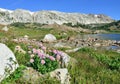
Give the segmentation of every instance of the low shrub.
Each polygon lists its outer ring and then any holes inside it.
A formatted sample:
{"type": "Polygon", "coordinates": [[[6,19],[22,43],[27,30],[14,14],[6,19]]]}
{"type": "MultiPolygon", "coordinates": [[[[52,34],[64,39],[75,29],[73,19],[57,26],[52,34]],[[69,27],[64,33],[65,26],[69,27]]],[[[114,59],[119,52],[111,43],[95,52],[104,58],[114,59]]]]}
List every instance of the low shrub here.
{"type": "Polygon", "coordinates": [[[46,47],[44,47],[41,43],[39,47],[40,48],[33,48],[29,50],[31,51],[27,51],[30,53],[30,63],[29,61],[28,66],[32,67],[36,70],[43,74],[47,73],[48,72],[52,71],[58,68],[59,66],[59,64],[61,60],[62,59],[60,55],[61,53],[61,52],[57,50],[52,50],[54,51],[50,50],[47,51],[46,47]]]}

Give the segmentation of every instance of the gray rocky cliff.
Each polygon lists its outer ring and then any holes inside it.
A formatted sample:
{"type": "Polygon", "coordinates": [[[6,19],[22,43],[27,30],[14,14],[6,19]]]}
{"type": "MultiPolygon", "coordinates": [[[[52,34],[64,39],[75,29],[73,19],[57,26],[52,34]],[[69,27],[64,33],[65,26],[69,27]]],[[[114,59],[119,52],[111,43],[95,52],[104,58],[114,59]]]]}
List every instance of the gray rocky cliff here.
{"type": "Polygon", "coordinates": [[[77,24],[75,23],[88,24],[104,23],[109,23],[114,21],[114,20],[107,16],[102,14],[97,14],[99,15],[93,14],[88,14],[72,13],[67,13],[55,11],[43,11],[31,12],[27,10],[18,9],[13,11],[5,9],[1,9],[0,7],[0,23],[3,24],[9,24],[15,22],[23,22],[21,23],[33,22],[45,24],[49,24],[58,23],[56,24],[70,23],[77,24]]]}

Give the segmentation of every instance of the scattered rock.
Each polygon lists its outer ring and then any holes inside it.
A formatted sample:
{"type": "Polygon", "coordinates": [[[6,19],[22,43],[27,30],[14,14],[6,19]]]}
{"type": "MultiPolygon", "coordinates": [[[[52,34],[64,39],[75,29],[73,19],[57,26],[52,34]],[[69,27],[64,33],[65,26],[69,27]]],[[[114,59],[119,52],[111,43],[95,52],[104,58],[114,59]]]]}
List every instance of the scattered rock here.
{"type": "Polygon", "coordinates": [[[103,33],[107,33],[107,31],[103,30],[97,30],[92,33],[94,34],[103,33]]]}
{"type": "Polygon", "coordinates": [[[55,44],[54,47],[56,48],[60,48],[64,47],[64,43],[58,42],[60,43],[55,44]]]}
{"type": "Polygon", "coordinates": [[[6,26],[1,29],[6,32],[9,30],[7,26],[6,26]]]}
{"type": "Polygon", "coordinates": [[[10,73],[14,72],[17,67],[19,66],[15,57],[12,51],[4,44],[0,43],[0,81],[2,81],[5,77],[9,76],[10,73]]]}
{"type": "Polygon", "coordinates": [[[94,47],[100,47],[102,45],[100,43],[96,43],[95,42],[94,47]]]}
{"type": "Polygon", "coordinates": [[[120,41],[117,41],[115,44],[119,46],[120,46],[120,41]]]}
{"type": "Polygon", "coordinates": [[[66,44],[64,43],[58,42],[60,43],[55,44],[54,47],[57,48],[72,48],[70,46],[66,46],[66,44]]]}
{"type": "Polygon", "coordinates": [[[82,48],[83,47],[77,47],[79,48],[75,48],[71,50],[67,50],[64,52],[76,52],[82,48]]]}
{"type": "Polygon", "coordinates": [[[120,49],[119,50],[118,48],[117,53],[120,53],[120,49]]]}
{"type": "Polygon", "coordinates": [[[32,68],[28,67],[23,71],[23,74],[22,79],[27,82],[29,82],[29,80],[31,84],[35,84],[33,83],[37,82],[37,80],[41,77],[42,77],[44,76],[37,71],[32,68]],[[31,81],[31,80],[32,80],[33,81],[31,81]]]}
{"type": "Polygon", "coordinates": [[[67,54],[64,52],[61,53],[62,58],[62,62],[61,67],[67,67],[70,61],[70,59],[71,57],[67,54]]]}
{"type": "Polygon", "coordinates": [[[37,71],[32,68],[29,67],[23,71],[23,74],[22,79],[28,83],[31,82],[29,83],[33,84],[37,83],[38,84],[39,81],[37,81],[41,78],[46,78],[50,73],[50,77],[55,78],[61,82],[61,84],[70,84],[70,81],[69,81],[71,77],[70,76],[68,72],[67,68],[59,69],[57,69],[53,71],[48,74],[48,73],[43,75],[41,74],[37,71]]]}
{"type": "Polygon", "coordinates": [[[71,78],[68,72],[67,68],[62,68],[64,69],[57,69],[51,72],[50,71],[50,76],[53,77],[54,77],[61,81],[61,84],[70,84],[70,78],[71,78]]]}
{"type": "Polygon", "coordinates": [[[47,34],[46,36],[45,34],[45,38],[44,36],[43,42],[55,42],[57,40],[55,36],[51,34],[47,34]]]}

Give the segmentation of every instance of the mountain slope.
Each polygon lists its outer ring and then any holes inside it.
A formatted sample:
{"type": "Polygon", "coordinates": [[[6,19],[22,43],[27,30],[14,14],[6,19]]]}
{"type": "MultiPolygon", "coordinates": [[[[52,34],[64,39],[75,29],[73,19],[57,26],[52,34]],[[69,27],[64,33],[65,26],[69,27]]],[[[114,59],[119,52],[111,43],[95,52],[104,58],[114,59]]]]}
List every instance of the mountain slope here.
{"type": "Polygon", "coordinates": [[[114,21],[114,20],[107,16],[102,14],[95,15],[93,14],[88,14],[72,13],[67,13],[55,11],[43,11],[31,12],[27,10],[18,9],[13,11],[5,9],[1,9],[0,7],[0,23],[3,24],[9,24],[15,22],[20,22],[25,23],[30,22],[30,23],[32,22],[46,24],[51,24],[55,23],[59,24],[68,23],[76,24],[77,23],[86,24],[90,24],[105,23],[109,23],[114,21]]]}
{"type": "Polygon", "coordinates": [[[91,27],[94,29],[102,29],[112,31],[120,31],[120,20],[113,22],[101,25],[102,26],[91,27]]]}

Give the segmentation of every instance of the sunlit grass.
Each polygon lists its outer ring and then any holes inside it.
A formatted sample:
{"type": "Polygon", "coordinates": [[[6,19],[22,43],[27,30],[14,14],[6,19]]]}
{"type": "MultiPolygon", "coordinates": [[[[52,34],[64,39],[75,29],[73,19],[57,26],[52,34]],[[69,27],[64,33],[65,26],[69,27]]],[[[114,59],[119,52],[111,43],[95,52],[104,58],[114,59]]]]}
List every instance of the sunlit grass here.
{"type": "MultiPolygon", "coordinates": [[[[120,76],[120,71],[117,69],[112,69],[108,67],[109,65],[103,61],[110,59],[114,61],[117,61],[114,59],[119,58],[120,58],[120,54],[113,51],[103,50],[95,50],[91,48],[83,48],[76,52],[68,53],[70,56],[74,58],[77,62],[77,63],[69,65],[68,69],[71,77],[71,84],[120,84],[120,80],[119,82],[120,76]],[[96,57],[100,57],[100,56],[104,58],[105,55],[105,60],[100,60],[96,57]]],[[[66,31],[67,35],[60,36],[59,33],[63,33],[63,30],[58,29],[54,28],[42,28],[38,27],[39,25],[34,28],[28,28],[28,25],[27,28],[20,28],[12,26],[11,25],[11,29],[7,32],[0,31],[0,38],[4,38],[6,37],[10,39],[14,38],[23,37],[24,35],[28,35],[31,38],[39,40],[44,38],[43,37],[47,34],[50,33],[56,36],[58,40],[59,39],[66,38],[69,36],[73,36],[77,34],[76,32],[72,31],[66,31]]],[[[15,53],[16,58],[19,64],[22,65],[26,66],[28,61],[29,61],[29,57],[28,54],[25,54],[15,53]]],[[[59,82],[54,79],[48,78],[41,78],[38,80],[40,84],[59,84],[59,82]]],[[[14,53],[14,49],[16,45],[19,45],[16,43],[14,43],[9,40],[5,43],[14,53]]],[[[19,79],[10,81],[13,84],[25,84],[24,80],[20,78],[19,79]]],[[[23,44],[18,44],[25,50],[27,50],[27,45],[22,43],[23,44]]],[[[64,51],[67,49],[65,48],[57,48],[60,50],[64,51]]],[[[4,84],[5,84],[6,81],[9,81],[7,80],[8,79],[4,80],[4,84]]],[[[32,80],[26,83],[30,84],[32,80]]],[[[117,62],[120,62],[120,59],[118,59],[117,62]]],[[[11,79],[14,79],[12,76],[11,79]]]]}

